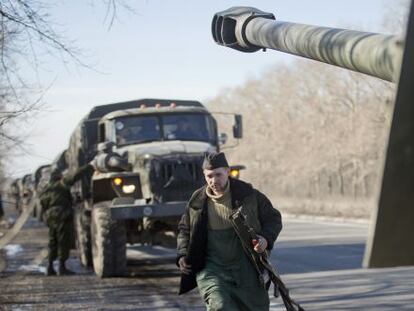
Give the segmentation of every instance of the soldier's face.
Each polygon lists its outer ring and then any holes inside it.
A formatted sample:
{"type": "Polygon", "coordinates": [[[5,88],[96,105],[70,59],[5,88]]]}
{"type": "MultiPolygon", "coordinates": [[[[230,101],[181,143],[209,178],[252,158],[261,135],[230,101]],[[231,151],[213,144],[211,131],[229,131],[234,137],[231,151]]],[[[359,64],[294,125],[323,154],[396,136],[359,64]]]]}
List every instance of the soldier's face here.
{"type": "Polygon", "coordinates": [[[213,191],[216,194],[221,194],[225,191],[226,186],[229,179],[230,168],[221,167],[211,170],[204,170],[204,174],[206,181],[208,185],[213,191]]]}

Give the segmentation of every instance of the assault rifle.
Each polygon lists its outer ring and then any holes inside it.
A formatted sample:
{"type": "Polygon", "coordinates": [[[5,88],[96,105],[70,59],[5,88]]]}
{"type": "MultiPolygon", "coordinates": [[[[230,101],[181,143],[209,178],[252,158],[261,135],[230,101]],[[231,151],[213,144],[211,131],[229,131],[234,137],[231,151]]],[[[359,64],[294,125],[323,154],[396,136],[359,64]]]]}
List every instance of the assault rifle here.
{"type": "Polygon", "coordinates": [[[305,311],[302,307],[291,298],[288,290],[275,269],[270,262],[266,250],[262,253],[257,253],[254,249],[252,241],[258,238],[253,229],[246,223],[246,216],[241,212],[241,207],[230,215],[230,219],[246,253],[253,264],[263,282],[268,289],[271,281],[274,285],[274,296],[278,297],[280,293],[282,299],[287,311],[305,311]]]}

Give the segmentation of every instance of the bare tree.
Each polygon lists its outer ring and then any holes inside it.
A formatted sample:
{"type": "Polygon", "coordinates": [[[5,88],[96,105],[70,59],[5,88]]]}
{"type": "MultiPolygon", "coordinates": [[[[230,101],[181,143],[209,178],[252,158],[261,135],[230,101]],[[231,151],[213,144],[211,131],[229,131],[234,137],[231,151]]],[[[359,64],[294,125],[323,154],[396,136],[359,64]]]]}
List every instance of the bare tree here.
{"type": "MultiPolygon", "coordinates": [[[[245,120],[245,137],[241,142],[240,148],[226,150],[232,163],[245,164],[248,169],[243,173],[245,178],[252,181],[270,195],[296,202],[296,209],[303,205],[297,202],[325,202],[314,207],[313,212],[320,213],[343,213],[345,208],[330,210],[334,204],[328,206],[326,202],[340,202],[344,200],[359,202],[373,198],[382,158],[392,110],[389,103],[393,95],[390,87],[383,87],[383,83],[377,79],[303,59],[291,65],[282,66],[278,65],[258,79],[247,81],[243,86],[224,91],[210,102],[209,106],[243,113],[245,120]]],[[[369,213],[369,209],[366,207],[353,210],[366,217],[369,213]]],[[[352,205],[348,204],[346,212],[350,212],[352,205]]]]}
{"type": "MultiPolygon", "coordinates": [[[[16,124],[23,121],[34,117],[36,113],[44,108],[42,97],[47,88],[37,81],[25,79],[21,73],[20,68],[31,68],[35,75],[42,65],[39,55],[46,56],[50,58],[58,57],[63,64],[72,63],[78,66],[92,68],[83,61],[82,51],[74,44],[73,40],[68,39],[54,21],[50,13],[51,2],[39,0],[0,0],[0,163],[10,150],[17,146],[24,151],[24,139],[26,135],[22,135],[21,131],[16,131],[16,124]]],[[[119,8],[125,10],[132,11],[124,0],[98,0],[98,4],[106,6],[106,23],[109,29],[114,22],[119,8]]],[[[93,5],[94,1],[88,3],[93,5]]],[[[4,171],[0,169],[0,173],[4,171]]]]}

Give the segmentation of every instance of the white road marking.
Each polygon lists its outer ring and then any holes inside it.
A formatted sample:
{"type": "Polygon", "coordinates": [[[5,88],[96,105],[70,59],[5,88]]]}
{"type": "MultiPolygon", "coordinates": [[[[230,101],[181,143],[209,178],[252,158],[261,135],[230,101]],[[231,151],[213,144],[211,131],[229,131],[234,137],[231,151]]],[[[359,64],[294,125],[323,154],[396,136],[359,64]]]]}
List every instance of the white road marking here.
{"type": "Polygon", "coordinates": [[[365,241],[367,237],[366,235],[358,234],[351,235],[347,234],[342,234],[344,235],[331,235],[329,236],[325,235],[295,236],[297,237],[292,236],[286,237],[282,236],[276,241],[280,242],[301,241],[313,241],[311,240],[319,241],[323,241],[332,240],[338,243],[338,239],[341,239],[341,243],[345,243],[347,242],[342,240],[344,239],[349,240],[358,240],[365,241]]]}

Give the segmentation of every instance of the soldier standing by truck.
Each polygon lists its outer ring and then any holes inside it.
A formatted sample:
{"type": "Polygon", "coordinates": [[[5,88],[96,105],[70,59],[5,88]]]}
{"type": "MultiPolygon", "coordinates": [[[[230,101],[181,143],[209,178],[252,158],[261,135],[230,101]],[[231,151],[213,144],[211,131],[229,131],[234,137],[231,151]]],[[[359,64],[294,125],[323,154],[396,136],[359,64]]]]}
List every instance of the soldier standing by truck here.
{"type": "Polygon", "coordinates": [[[85,175],[92,174],[95,168],[91,163],[82,167],[72,176],[67,176],[63,177],[61,172],[55,169],[51,174],[49,183],[41,195],[40,199],[45,216],[47,225],[49,229],[48,264],[46,275],[56,275],[53,265],[54,259],[59,259],[59,264],[58,275],[64,275],[73,274],[73,272],[66,268],[65,262],[68,258],[73,240],[73,220],[72,197],[70,188],[74,183],[85,175]]]}
{"type": "Polygon", "coordinates": [[[254,251],[261,254],[266,250],[271,250],[276,239],[282,228],[281,215],[264,195],[247,183],[229,177],[230,170],[224,153],[212,153],[206,155],[203,164],[203,170],[207,185],[195,191],[190,200],[186,211],[179,225],[179,231],[177,239],[177,263],[182,273],[180,288],[180,295],[198,286],[208,310],[269,310],[269,299],[266,285],[260,277],[246,254],[230,220],[230,216],[233,212],[241,207],[256,235],[254,251]]]}

